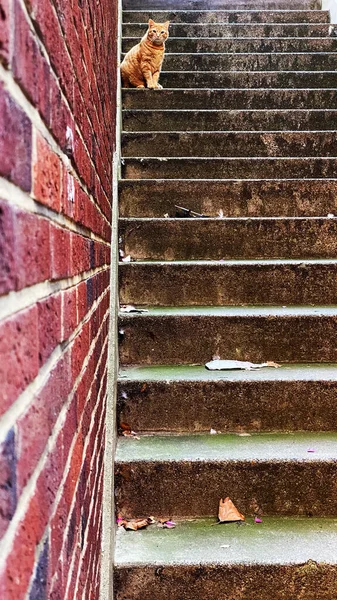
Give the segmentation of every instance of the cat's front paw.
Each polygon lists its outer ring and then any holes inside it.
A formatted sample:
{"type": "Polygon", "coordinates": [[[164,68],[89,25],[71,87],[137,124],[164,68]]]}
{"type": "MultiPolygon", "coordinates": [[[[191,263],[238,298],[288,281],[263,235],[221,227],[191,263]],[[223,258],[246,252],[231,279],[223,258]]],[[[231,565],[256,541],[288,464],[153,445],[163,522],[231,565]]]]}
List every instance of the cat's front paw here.
{"type": "Polygon", "coordinates": [[[163,89],[163,86],[158,83],[155,88],[156,89],[161,89],[159,90],[163,89]]]}

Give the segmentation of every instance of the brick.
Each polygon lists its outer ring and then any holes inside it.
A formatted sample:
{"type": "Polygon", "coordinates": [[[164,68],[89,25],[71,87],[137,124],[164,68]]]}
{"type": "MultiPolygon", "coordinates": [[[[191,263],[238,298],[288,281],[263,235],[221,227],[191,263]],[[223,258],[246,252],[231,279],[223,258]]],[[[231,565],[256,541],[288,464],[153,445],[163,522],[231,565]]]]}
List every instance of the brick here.
{"type": "Polygon", "coordinates": [[[11,10],[12,0],[0,0],[0,62],[6,67],[9,65],[11,57],[10,56],[10,28],[11,30],[10,24],[11,10]]]}
{"type": "Polygon", "coordinates": [[[77,234],[72,234],[72,249],[71,253],[72,259],[72,273],[77,274],[81,273],[90,269],[90,240],[87,238],[77,234]]]}
{"type": "Polygon", "coordinates": [[[62,212],[69,218],[73,219],[75,214],[76,209],[79,186],[78,182],[74,178],[71,174],[64,169],[63,172],[63,185],[61,201],[61,208],[62,212]]]}
{"type": "Polygon", "coordinates": [[[37,563],[34,577],[30,591],[28,600],[45,600],[47,597],[47,582],[48,572],[49,550],[49,542],[48,537],[44,542],[39,555],[37,563]]]}
{"type": "Polygon", "coordinates": [[[66,229],[51,224],[50,229],[51,260],[51,278],[55,280],[69,277],[71,273],[71,233],[66,229]]]}
{"type": "Polygon", "coordinates": [[[15,289],[16,285],[15,247],[14,228],[14,221],[12,208],[7,204],[0,200],[0,295],[15,289]]]}
{"type": "Polygon", "coordinates": [[[14,4],[14,37],[12,67],[13,75],[23,90],[25,94],[38,109],[47,123],[49,123],[50,103],[50,94],[49,67],[41,51],[34,33],[30,27],[19,0],[12,0],[14,4]]]}
{"type": "Polygon", "coordinates": [[[78,317],[78,321],[81,322],[84,318],[87,313],[88,308],[87,305],[87,295],[86,282],[84,281],[77,286],[77,299],[78,317]]]}
{"type": "Polygon", "coordinates": [[[15,439],[14,429],[11,429],[8,433],[6,439],[0,445],[0,541],[3,536],[15,512],[17,504],[16,468],[16,462],[15,439]]]}
{"type": "Polygon", "coordinates": [[[33,193],[36,200],[60,213],[61,193],[61,162],[59,157],[55,154],[46,141],[37,131],[36,134],[36,142],[35,153],[36,157],[33,169],[33,193]]]}
{"type": "Polygon", "coordinates": [[[37,304],[38,308],[39,347],[39,358],[40,366],[44,363],[61,340],[61,293],[50,296],[37,304]]]}
{"type": "Polygon", "coordinates": [[[19,210],[16,216],[16,250],[18,289],[44,281],[50,278],[50,232],[48,220],[39,216],[19,210]]]}
{"type": "Polygon", "coordinates": [[[36,376],[39,368],[38,351],[38,338],[37,307],[34,306],[26,310],[19,312],[15,316],[4,321],[0,325],[0,379],[1,383],[0,394],[0,415],[4,413],[11,404],[15,401],[18,396],[36,376]]]}
{"type": "Polygon", "coordinates": [[[62,407],[66,403],[70,389],[70,366],[69,355],[65,354],[58,362],[49,375],[43,387],[36,395],[33,399],[31,404],[17,422],[18,448],[17,483],[20,493],[27,483],[37,465],[38,461],[46,446],[49,437],[52,433],[53,429],[62,407]]]}
{"type": "Polygon", "coordinates": [[[28,118],[22,110],[12,99],[0,84],[0,154],[1,158],[0,165],[0,175],[16,184],[26,191],[30,191],[31,187],[31,165],[32,143],[32,131],[31,124],[28,118]]]}
{"type": "Polygon", "coordinates": [[[66,341],[70,336],[76,328],[78,324],[77,305],[77,290],[75,286],[71,288],[62,292],[62,333],[61,340],[66,341]]]}

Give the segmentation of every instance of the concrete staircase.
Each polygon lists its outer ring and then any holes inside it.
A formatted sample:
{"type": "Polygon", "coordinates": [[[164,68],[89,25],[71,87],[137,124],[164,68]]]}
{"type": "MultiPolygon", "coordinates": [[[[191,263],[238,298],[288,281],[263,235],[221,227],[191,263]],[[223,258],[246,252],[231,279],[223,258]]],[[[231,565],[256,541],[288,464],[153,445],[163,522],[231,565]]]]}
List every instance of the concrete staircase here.
{"type": "Polygon", "coordinates": [[[337,600],[337,250],[337,202],[337,39],[329,35],[329,15],[313,0],[175,0],[124,0],[123,51],[127,51],[143,35],[148,17],[172,22],[162,77],[163,91],[123,90],[122,179],[120,183],[120,240],[122,253],[133,260],[120,263],[120,303],[146,307],[149,312],[120,314],[120,372],[118,396],[118,427],[126,422],[141,439],[119,436],[116,457],[116,509],[126,517],[174,518],[178,526],[170,531],[153,526],[135,533],[118,528],[115,567],[115,597],[119,600],[337,600]],[[216,354],[225,359],[280,362],[281,368],[256,371],[208,372],[203,365],[216,354]],[[247,518],[247,525],[215,525],[219,499],[228,495],[247,518]],[[185,207],[205,217],[176,218],[176,205],[185,207]]]}

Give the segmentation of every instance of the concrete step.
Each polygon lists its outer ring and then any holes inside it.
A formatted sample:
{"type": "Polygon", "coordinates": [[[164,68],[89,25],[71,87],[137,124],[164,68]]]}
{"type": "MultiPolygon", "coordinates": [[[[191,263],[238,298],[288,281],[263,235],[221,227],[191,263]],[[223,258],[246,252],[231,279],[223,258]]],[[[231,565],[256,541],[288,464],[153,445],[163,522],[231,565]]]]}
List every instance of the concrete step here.
{"type": "Polygon", "coordinates": [[[146,262],[120,263],[119,271],[120,303],[141,306],[188,306],[259,305],[294,305],[298,304],[311,305],[329,304],[337,306],[337,260],[309,260],[303,261],[284,259],[282,260],[224,260],[219,262],[202,261],[146,262]]]}
{"type": "Polygon", "coordinates": [[[302,362],[337,362],[336,336],[337,332],[337,307],[311,307],[184,307],[150,308],[148,313],[137,315],[123,313],[120,318],[120,329],[121,333],[120,354],[121,365],[205,364],[216,354],[224,358],[261,362],[270,361],[295,363],[302,362]]]}
{"type": "Polygon", "coordinates": [[[291,600],[302,598],[306,600],[336,600],[337,559],[336,555],[337,519],[266,517],[260,525],[248,519],[248,526],[227,525],[213,526],[216,519],[203,519],[177,523],[177,527],[170,531],[156,527],[136,532],[126,532],[119,528],[117,534],[115,577],[116,600],[193,600],[197,598],[217,600],[231,599],[242,600],[291,600]]]}
{"type": "Polygon", "coordinates": [[[279,110],[164,110],[123,110],[123,130],[127,132],[145,131],[284,131],[313,131],[334,130],[337,122],[337,110],[295,110],[279,110]]]}
{"type": "Polygon", "coordinates": [[[124,109],[202,109],[233,109],[237,110],[246,109],[335,109],[337,105],[337,89],[311,89],[307,90],[281,89],[258,89],[254,90],[236,89],[212,89],[158,90],[124,89],[122,96],[124,109]]]}
{"type": "Polygon", "coordinates": [[[122,156],[127,157],[248,157],[337,157],[337,137],[335,131],[312,132],[308,131],[282,132],[225,132],[219,131],[205,132],[182,131],[178,132],[145,132],[123,133],[122,138],[122,156]]]}
{"type": "Polygon", "coordinates": [[[235,72],[231,71],[212,71],[208,72],[178,71],[167,72],[163,71],[160,77],[161,85],[165,88],[212,88],[242,88],[246,89],[263,88],[295,88],[299,89],[318,88],[332,88],[337,87],[337,71],[239,71],[235,72]]]}
{"type": "Polygon", "coordinates": [[[116,455],[116,487],[117,511],[126,516],[138,517],[146,515],[177,517],[216,516],[220,498],[229,496],[244,515],[253,515],[257,506],[264,515],[319,516],[337,516],[336,475],[337,433],[311,433],[289,434],[254,434],[249,437],[241,437],[234,434],[200,435],[141,436],[139,440],[123,438],[118,440],[116,455]],[[315,452],[307,451],[315,448],[315,452]]]}
{"type": "MultiPolygon", "coordinates": [[[[253,4],[250,0],[179,0],[179,10],[215,10],[222,9],[231,10],[235,9],[244,10],[262,10],[266,9],[287,10],[316,10],[321,9],[321,2],[318,0],[296,0],[294,3],[289,0],[255,0],[253,4]]],[[[148,0],[144,2],[144,0],[123,0],[123,10],[143,10],[147,9],[154,10],[167,10],[169,7],[175,11],[177,4],[177,0],[148,0]]]]}
{"type": "MultiPolygon", "coordinates": [[[[196,38],[192,39],[184,37],[180,38],[170,38],[166,46],[167,51],[173,53],[208,53],[212,52],[221,53],[226,53],[233,52],[237,53],[282,52],[335,52],[337,49],[337,37],[299,38],[271,38],[269,37],[225,39],[213,38],[196,38]]],[[[129,51],[133,46],[139,42],[139,37],[123,39],[123,52],[129,51]]]]}
{"type": "Polygon", "coordinates": [[[135,432],[164,432],[168,433],[207,432],[211,429],[222,432],[321,431],[334,431],[337,415],[337,364],[306,364],[283,365],[278,369],[267,368],[256,371],[208,371],[202,366],[170,366],[136,367],[121,370],[118,387],[118,426],[122,423],[128,423],[135,432]]]}
{"type": "Polygon", "coordinates": [[[337,214],[337,179],[277,180],[191,180],[161,180],[122,180],[119,184],[119,208],[121,217],[163,217],[166,213],[174,218],[176,212],[175,204],[186,207],[196,212],[211,216],[218,216],[221,209],[226,216],[232,217],[295,216],[320,216],[330,214],[337,214]]]}
{"type": "Polygon", "coordinates": [[[314,53],[279,53],[244,53],[238,54],[226,53],[196,53],[166,54],[164,61],[163,70],[168,71],[261,71],[316,71],[333,70],[337,68],[337,53],[318,52],[314,53]]]}
{"type": "Polygon", "coordinates": [[[146,23],[151,17],[154,21],[162,23],[168,20],[174,23],[213,23],[217,24],[256,23],[262,24],[271,23],[329,23],[330,19],[330,14],[328,10],[246,10],[241,10],[163,10],[159,11],[153,10],[123,10],[123,23],[146,23]]]}
{"type": "MultiPolygon", "coordinates": [[[[294,38],[309,37],[328,36],[330,26],[328,22],[324,23],[273,23],[269,24],[259,23],[233,23],[229,24],[203,23],[178,23],[170,22],[170,36],[168,44],[171,44],[173,38],[187,37],[191,42],[193,38],[212,38],[216,37],[223,38],[240,38],[244,37],[253,38],[268,37],[272,38],[277,37],[290,37],[294,38]]],[[[124,23],[122,27],[123,37],[125,38],[129,37],[138,39],[144,35],[147,27],[143,21],[142,23],[124,23]]]]}
{"type": "Polygon", "coordinates": [[[337,258],[337,218],[320,217],[322,218],[213,218],[201,219],[195,218],[183,219],[120,219],[119,233],[122,247],[126,255],[130,255],[133,260],[200,260],[289,258],[298,259],[337,258]]]}
{"type": "Polygon", "coordinates": [[[337,158],[331,158],[170,158],[160,157],[158,158],[124,158],[122,162],[122,177],[126,179],[204,179],[206,175],[210,179],[233,179],[251,179],[257,176],[262,179],[277,178],[281,179],[302,178],[332,178],[336,176],[337,170],[337,158]]]}

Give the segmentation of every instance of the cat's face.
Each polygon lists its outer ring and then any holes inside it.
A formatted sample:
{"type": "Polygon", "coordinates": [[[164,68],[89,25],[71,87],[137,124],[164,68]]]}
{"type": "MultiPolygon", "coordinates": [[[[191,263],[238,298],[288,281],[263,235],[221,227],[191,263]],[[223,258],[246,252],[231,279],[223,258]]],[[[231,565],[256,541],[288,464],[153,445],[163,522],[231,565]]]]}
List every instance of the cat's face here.
{"type": "Polygon", "coordinates": [[[147,37],[153,44],[157,45],[161,45],[165,42],[169,35],[168,30],[169,24],[170,22],[168,21],[162,24],[156,23],[151,19],[149,21],[149,27],[147,37]]]}

